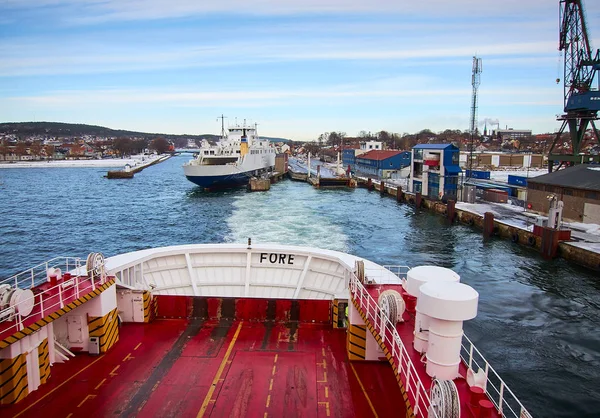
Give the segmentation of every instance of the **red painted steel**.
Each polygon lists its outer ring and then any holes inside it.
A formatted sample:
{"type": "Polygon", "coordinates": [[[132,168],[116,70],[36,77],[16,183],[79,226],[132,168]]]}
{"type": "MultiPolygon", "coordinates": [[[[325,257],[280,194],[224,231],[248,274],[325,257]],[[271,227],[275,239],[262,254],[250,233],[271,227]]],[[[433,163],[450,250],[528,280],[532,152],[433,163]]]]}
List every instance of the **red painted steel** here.
{"type": "Polygon", "coordinates": [[[365,394],[367,394],[379,417],[395,417],[405,415],[401,402],[402,396],[391,368],[386,362],[353,362],[360,384],[346,357],[344,330],[334,329],[328,324],[244,321],[236,334],[240,322],[224,320],[161,319],[149,324],[125,324],[120,333],[120,341],[107,353],[99,357],[80,354],[68,362],[54,365],[51,379],[19,404],[1,410],[2,416],[38,417],[43,416],[99,417],[114,416],[162,417],[183,416],[196,416],[206,400],[206,416],[246,416],[250,417],[305,416],[325,417],[329,416],[362,417],[374,416],[365,394]],[[221,369],[221,379],[215,379],[221,369]],[[207,397],[212,387],[215,391],[207,397]]]}
{"type": "Polygon", "coordinates": [[[157,295],[157,305],[158,307],[157,316],[165,318],[188,318],[191,312],[192,298],[187,296],[179,296],[157,295]]]}

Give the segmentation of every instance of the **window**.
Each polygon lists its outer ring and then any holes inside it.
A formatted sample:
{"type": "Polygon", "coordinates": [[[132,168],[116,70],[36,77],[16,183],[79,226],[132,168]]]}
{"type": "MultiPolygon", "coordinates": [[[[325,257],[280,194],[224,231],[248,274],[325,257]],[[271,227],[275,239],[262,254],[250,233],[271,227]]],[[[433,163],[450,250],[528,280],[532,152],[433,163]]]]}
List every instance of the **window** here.
{"type": "Polygon", "coordinates": [[[599,198],[598,193],[596,192],[592,192],[586,191],[585,194],[585,198],[590,199],[598,200],[599,198]]]}
{"type": "Polygon", "coordinates": [[[571,196],[573,195],[573,190],[571,189],[564,189],[564,195],[571,196]]]}
{"type": "Polygon", "coordinates": [[[423,150],[421,149],[415,149],[414,152],[414,159],[417,160],[422,160],[423,158],[423,150]]]}
{"type": "Polygon", "coordinates": [[[452,165],[458,165],[459,163],[459,152],[453,152],[452,155],[452,165]]]}

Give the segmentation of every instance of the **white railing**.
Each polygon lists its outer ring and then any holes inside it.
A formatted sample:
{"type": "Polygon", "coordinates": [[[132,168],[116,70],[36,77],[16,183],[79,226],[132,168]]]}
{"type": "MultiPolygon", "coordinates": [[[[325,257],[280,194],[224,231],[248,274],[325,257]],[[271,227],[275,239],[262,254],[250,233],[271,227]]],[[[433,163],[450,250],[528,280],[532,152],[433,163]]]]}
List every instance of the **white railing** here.
{"type": "Polygon", "coordinates": [[[396,275],[399,279],[399,283],[401,284],[403,280],[407,280],[407,274],[410,269],[410,267],[401,265],[384,265],[383,267],[391,272],[396,275]]]}
{"type": "Polygon", "coordinates": [[[86,261],[80,258],[70,257],[56,257],[10,277],[6,279],[0,280],[0,285],[7,284],[14,288],[29,289],[34,287],[48,280],[47,274],[50,268],[60,269],[62,273],[69,272],[73,270],[77,270],[84,266],[86,261]]]}
{"type": "Polygon", "coordinates": [[[430,402],[428,391],[421,381],[413,363],[409,356],[408,352],[399,335],[394,324],[386,317],[382,315],[378,305],[358,279],[355,274],[351,273],[350,278],[350,291],[355,302],[357,302],[366,316],[366,320],[369,321],[388,348],[397,366],[399,375],[411,402],[415,417],[435,416],[434,410],[430,412],[434,415],[428,414],[430,402]]]}
{"type": "Polygon", "coordinates": [[[463,334],[461,350],[461,358],[466,366],[476,372],[483,369],[487,380],[486,385],[486,393],[488,397],[495,405],[501,416],[520,418],[531,418],[531,415],[483,356],[467,336],[463,334]]]}
{"type": "Polygon", "coordinates": [[[48,281],[47,273],[49,268],[65,268],[61,279],[57,279],[57,284],[39,292],[34,292],[33,296],[27,299],[20,299],[17,306],[6,306],[0,312],[0,331],[4,333],[9,331],[13,333],[22,330],[34,320],[26,321],[30,318],[40,319],[62,308],[74,300],[92,291],[107,281],[108,277],[105,273],[95,277],[85,271],[85,263],[82,267],[81,258],[61,257],[50,260],[0,282],[0,285],[9,285],[13,288],[30,289],[48,281]],[[19,311],[19,306],[32,306],[31,312],[23,316],[19,311]]]}

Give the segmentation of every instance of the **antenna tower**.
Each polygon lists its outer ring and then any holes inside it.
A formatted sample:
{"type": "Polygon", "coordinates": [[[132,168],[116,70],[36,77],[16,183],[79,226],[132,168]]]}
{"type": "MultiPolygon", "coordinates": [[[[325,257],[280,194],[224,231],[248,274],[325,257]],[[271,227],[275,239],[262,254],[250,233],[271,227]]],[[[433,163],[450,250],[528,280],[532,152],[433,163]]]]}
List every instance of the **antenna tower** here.
{"type": "Polygon", "coordinates": [[[478,90],[480,83],[480,75],[482,71],[482,59],[475,56],[473,57],[472,74],[472,102],[471,106],[470,129],[469,156],[469,161],[468,165],[469,169],[469,179],[472,175],[472,171],[474,144],[474,137],[477,133],[477,120],[478,98],[478,90]]]}

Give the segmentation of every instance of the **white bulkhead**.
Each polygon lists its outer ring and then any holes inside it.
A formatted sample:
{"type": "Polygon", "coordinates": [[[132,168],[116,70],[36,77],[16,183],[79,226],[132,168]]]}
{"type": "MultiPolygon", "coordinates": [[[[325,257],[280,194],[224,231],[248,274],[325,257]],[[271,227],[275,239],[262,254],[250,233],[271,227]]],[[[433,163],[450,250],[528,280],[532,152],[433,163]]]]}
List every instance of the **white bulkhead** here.
{"type": "MultiPolygon", "coordinates": [[[[404,285],[405,291],[418,300],[420,289],[423,284],[430,282],[434,282],[455,283],[460,281],[460,276],[452,270],[446,268],[435,266],[419,266],[409,270],[407,274],[407,280],[404,285]]],[[[429,318],[420,311],[417,302],[417,306],[415,318],[415,325],[413,346],[418,352],[423,353],[427,351],[428,341],[429,318]]]]}
{"type": "Polygon", "coordinates": [[[429,340],[427,350],[427,362],[426,371],[428,375],[440,379],[452,380],[457,377],[460,361],[460,354],[463,331],[463,321],[475,318],[477,313],[478,299],[479,295],[477,291],[465,284],[454,282],[430,282],[421,286],[416,309],[428,317],[429,340]]]}

